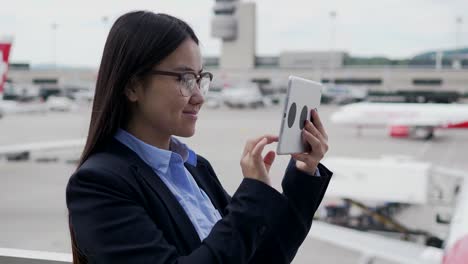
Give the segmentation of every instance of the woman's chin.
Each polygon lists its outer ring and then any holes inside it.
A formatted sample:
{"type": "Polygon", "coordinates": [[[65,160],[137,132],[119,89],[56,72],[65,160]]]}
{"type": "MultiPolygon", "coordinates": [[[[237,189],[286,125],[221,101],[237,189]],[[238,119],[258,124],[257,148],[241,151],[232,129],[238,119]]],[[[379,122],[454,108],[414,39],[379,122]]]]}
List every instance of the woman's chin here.
{"type": "Polygon", "coordinates": [[[195,128],[193,127],[194,128],[190,128],[179,131],[176,136],[185,137],[192,137],[195,133],[195,128]]]}

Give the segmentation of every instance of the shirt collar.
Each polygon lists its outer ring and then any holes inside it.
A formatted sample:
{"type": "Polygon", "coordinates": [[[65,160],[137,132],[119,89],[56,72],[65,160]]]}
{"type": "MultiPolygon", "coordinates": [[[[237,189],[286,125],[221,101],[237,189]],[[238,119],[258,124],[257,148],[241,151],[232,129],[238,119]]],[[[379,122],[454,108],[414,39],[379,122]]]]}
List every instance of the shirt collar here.
{"type": "Polygon", "coordinates": [[[166,175],[170,163],[173,159],[180,160],[196,167],[197,162],[196,153],[180,141],[174,137],[171,137],[170,147],[170,151],[158,148],[146,143],[123,129],[119,128],[114,137],[132,150],[149,165],[154,169],[166,175]]]}
{"type": "Polygon", "coordinates": [[[170,148],[174,153],[178,153],[182,158],[184,162],[189,164],[193,166],[197,166],[197,158],[196,153],[192,150],[185,144],[181,142],[181,141],[174,137],[171,137],[170,148]]]}

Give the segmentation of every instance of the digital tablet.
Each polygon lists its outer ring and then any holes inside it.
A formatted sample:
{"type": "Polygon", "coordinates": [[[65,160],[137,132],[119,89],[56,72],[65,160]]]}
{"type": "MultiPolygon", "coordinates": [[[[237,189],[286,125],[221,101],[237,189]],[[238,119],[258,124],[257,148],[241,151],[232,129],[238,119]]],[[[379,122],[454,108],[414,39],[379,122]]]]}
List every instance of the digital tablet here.
{"type": "Polygon", "coordinates": [[[294,76],[289,77],[287,92],[281,119],[282,119],[280,128],[279,139],[277,146],[277,154],[303,153],[308,151],[308,144],[304,144],[301,135],[306,120],[310,120],[311,116],[310,113],[311,109],[318,109],[321,99],[322,84],[320,83],[294,76]]]}

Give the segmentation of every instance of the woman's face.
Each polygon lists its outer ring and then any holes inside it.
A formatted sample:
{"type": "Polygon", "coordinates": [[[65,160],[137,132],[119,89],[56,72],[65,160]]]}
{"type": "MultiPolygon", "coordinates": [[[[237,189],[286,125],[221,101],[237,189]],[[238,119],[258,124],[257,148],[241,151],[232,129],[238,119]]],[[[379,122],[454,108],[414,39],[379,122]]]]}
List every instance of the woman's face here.
{"type": "MultiPolygon", "coordinates": [[[[176,76],[158,75],[151,75],[145,83],[137,86],[128,93],[127,90],[127,96],[133,104],[131,121],[132,125],[136,125],[139,130],[143,130],[151,134],[155,133],[159,136],[166,137],[173,135],[184,137],[189,137],[194,134],[198,113],[204,101],[198,85],[193,91],[192,95],[184,96],[180,93],[183,85],[176,76]]],[[[174,51],[159,64],[153,68],[153,70],[175,72],[193,72],[199,74],[202,70],[202,61],[199,47],[192,39],[188,38],[174,51]]]]}

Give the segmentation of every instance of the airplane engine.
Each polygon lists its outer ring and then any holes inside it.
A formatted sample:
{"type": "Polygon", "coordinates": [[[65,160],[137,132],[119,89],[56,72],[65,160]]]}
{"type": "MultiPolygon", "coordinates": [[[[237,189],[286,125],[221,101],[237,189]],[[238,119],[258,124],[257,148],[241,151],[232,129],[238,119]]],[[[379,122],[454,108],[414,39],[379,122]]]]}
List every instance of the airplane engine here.
{"type": "Polygon", "coordinates": [[[391,137],[400,138],[408,138],[410,135],[410,129],[408,126],[394,125],[396,126],[391,126],[390,129],[389,133],[391,137]]]}
{"type": "Polygon", "coordinates": [[[419,127],[414,127],[411,131],[410,136],[414,138],[428,140],[432,139],[434,136],[434,129],[433,127],[423,126],[417,126],[419,127]]]}
{"type": "Polygon", "coordinates": [[[390,129],[389,133],[391,137],[398,138],[411,138],[429,140],[433,138],[434,136],[434,128],[432,127],[411,127],[403,125],[395,125],[390,127],[390,129]]]}

